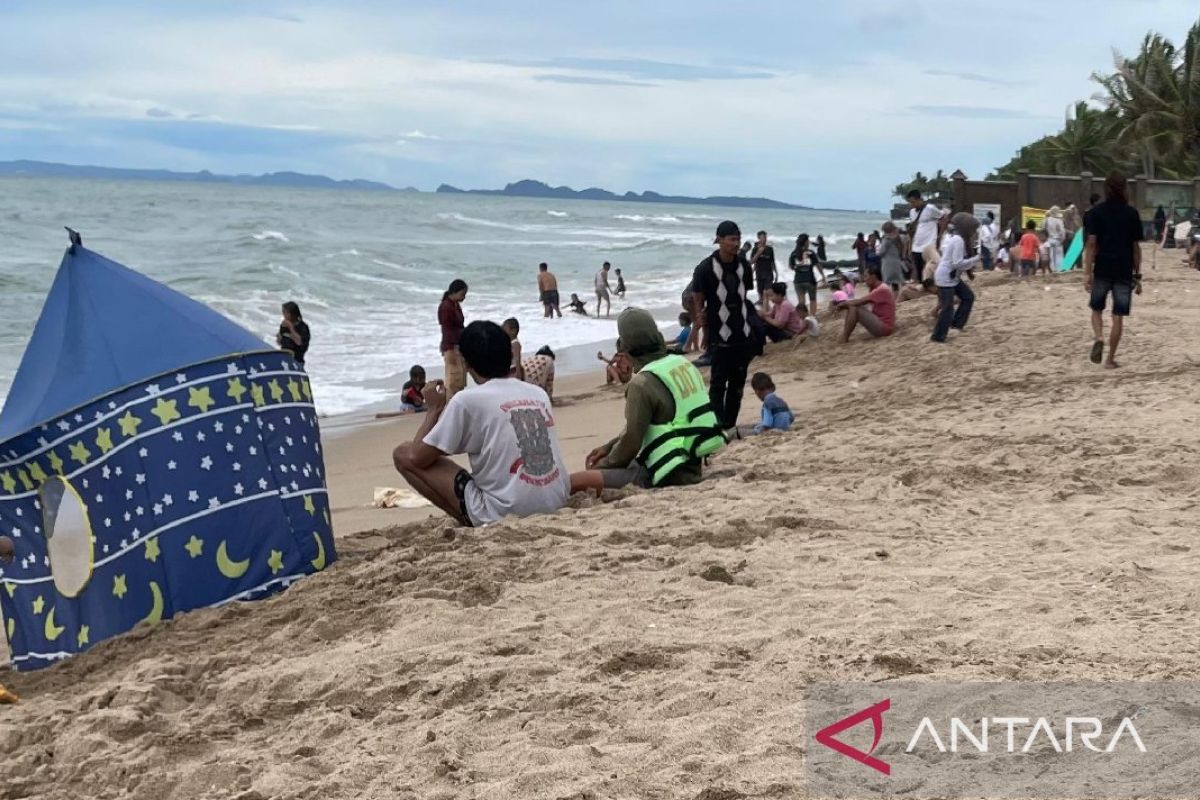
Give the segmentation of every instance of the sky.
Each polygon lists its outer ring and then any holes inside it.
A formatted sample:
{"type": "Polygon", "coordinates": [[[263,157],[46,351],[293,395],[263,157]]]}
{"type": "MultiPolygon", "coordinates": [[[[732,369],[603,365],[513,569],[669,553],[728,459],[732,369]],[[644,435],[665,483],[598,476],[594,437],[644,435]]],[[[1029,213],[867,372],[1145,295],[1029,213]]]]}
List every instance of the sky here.
{"type": "Polygon", "coordinates": [[[0,5],[0,161],[20,158],[109,166],[244,173],[291,170],[431,189],[444,182],[464,188],[494,188],[525,177],[573,186],[679,194],[764,196],[811,206],[876,210],[891,206],[890,189],[917,171],[961,170],[974,179],[1008,160],[1019,147],[1061,127],[1069,106],[1098,92],[1090,73],[1111,69],[1114,50],[1133,54],[1149,29],[1180,43],[1200,14],[1194,0],[1064,0],[957,6],[923,0],[866,0],[717,3],[709,0],[492,0],[287,2],[271,0],[191,2],[104,2],[4,0],[0,5]]]}

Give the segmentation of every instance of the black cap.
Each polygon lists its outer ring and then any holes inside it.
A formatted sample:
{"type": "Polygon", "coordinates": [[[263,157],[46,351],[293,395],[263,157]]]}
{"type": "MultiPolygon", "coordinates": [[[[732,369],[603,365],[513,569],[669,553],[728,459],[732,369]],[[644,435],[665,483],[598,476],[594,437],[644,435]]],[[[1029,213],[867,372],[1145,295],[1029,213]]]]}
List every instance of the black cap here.
{"type": "Polygon", "coordinates": [[[719,224],[716,231],[716,238],[722,238],[728,236],[737,235],[741,234],[740,230],[735,222],[727,220],[719,224]]]}

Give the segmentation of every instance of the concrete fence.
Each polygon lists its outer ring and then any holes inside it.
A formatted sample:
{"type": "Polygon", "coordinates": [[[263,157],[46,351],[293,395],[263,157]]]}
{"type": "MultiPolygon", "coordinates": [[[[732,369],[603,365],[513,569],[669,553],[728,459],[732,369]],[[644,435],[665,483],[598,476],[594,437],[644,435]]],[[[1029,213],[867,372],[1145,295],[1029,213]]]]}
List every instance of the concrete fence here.
{"type": "MultiPolygon", "coordinates": [[[[1085,171],[1077,176],[1032,175],[1028,170],[1019,170],[1015,181],[969,181],[960,170],[954,174],[954,211],[973,211],[975,204],[999,204],[1001,209],[998,221],[1003,225],[1019,214],[1022,205],[1044,209],[1057,205],[1062,209],[1073,203],[1081,212],[1090,207],[1090,198],[1094,193],[1103,197],[1104,178],[1085,171]]],[[[1185,181],[1154,180],[1139,176],[1129,181],[1130,200],[1145,220],[1150,220],[1160,204],[1169,211],[1174,207],[1176,219],[1183,219],[1200,206],[1200,177],[1185,181]]]]}

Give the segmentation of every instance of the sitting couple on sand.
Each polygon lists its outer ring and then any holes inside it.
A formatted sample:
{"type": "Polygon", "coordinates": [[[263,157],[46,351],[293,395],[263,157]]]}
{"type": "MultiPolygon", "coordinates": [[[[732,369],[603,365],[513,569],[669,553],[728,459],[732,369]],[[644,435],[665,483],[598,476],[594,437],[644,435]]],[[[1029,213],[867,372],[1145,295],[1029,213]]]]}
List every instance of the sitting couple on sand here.
{"type": "Polygon", "coordinates": [[[702,476],[702,460],[726,444],[716,415],[712,412],[702,376],[685,358],[670,354],[650,313],[630,308],[617,319],[622,348],[636,371],[626,390],[625,428],[617,438],[589,453],[585,471],[569,475],[561,452],[549,399],[541,388],[510,378],[510,338],[494,322],[476,321],[465,327],[458,348],[476,385],[448,400],[441,380],[428,383],[425,394],[428,412],[413,440],[394,449],[394,465],[412,488],[462,525],[483,526],[513,516],[552,512],[564,506],[570,493],[631,485],[650,487],[698,483],[702,476]],[[470,460],[471,471],[462,468],[447,456],[466,453],[470,460]]]}

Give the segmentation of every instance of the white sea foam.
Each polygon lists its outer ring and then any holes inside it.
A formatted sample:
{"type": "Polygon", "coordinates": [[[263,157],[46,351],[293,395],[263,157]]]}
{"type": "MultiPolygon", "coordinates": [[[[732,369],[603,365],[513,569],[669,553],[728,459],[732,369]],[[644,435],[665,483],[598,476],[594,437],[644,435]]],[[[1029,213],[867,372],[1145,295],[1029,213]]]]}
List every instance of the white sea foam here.
{"type": "Polygon", "coordinates": [[[299,279],[302,277],[298,272],[285,266],[271,263],[269,267],[272,271],[284,274],[299,279]]]}
{"type": "Polygon", "coordinates": [[[381,259],[372,259],[372,263],[381,266],[387,267],[396,270],[401,270],[401,271],[414,269],[415,267],[408,265],[408,266],[399,264],[381,259]]]}
{"type": "Polygon", "coordinates": [[[554,217],[562,218],[569,217],[569,213],[555,210],[548,210],[547,214],[554,217]]]}
{"type": "Polygon", "coordinates": [[[468,216],[457,212],[450,213],[440,213],[437,215],[439,219],[448,220],[481,226],[508,230],[521,231],[527,231],[538,230],[545,226],[523,225],[515,225],[482,218],[468,216]]]}
{"type": "Polygon", "coordinates": [[[259,241],[270,240],[275,240],[287,243],[290,241],[286,235],[278,231],[268,230],[264,230],[260,232],[253,234],[252,238],[259,241]]]}
{"type": "Polygon", "coordinates": [[[647,216],[636,214],[616,214],[614,218],[628,221],[639,222],[654,222],[672,224],[681,222],[678,217],[671,215],[655,215],[647,216]]]}

